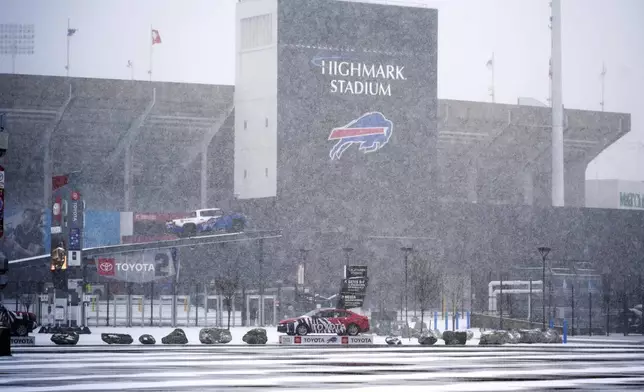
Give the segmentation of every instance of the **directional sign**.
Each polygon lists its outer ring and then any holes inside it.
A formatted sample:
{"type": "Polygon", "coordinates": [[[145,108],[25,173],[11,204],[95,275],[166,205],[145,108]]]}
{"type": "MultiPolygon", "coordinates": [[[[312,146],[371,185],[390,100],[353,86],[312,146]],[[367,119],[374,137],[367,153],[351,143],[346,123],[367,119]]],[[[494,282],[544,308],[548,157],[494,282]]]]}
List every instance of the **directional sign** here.
{"type": "Polygon", "coordinates": [[[345,277],[346,279],[357,278],[366,278],[367,276],[367,266],[345,266],[345,277]]]}
{"type": "Polygon", "coordinates": [[[365,295],[363,294],[341,294],[341,298],[342,302],[344,308],[348,309],[353,308],[357,308],[362,307],[364,303],[365,295]]]}
{"type": "Polygon", "coordinates": [[[368,283],[368,278],[353,278],[351,279],[344,279],[342,282],[342,293],[362,293],[366,292],[366,288],[368,283]]]}

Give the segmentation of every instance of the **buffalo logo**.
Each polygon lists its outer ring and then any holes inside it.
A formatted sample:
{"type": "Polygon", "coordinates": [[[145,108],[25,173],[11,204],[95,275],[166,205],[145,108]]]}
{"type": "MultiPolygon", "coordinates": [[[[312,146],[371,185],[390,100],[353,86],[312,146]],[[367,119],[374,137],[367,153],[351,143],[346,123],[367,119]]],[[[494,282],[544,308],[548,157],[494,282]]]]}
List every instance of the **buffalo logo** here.
{"type": "Polygon", "coordinates": [[[365,153],[373,152],[378,150],[388,143],[393,131],[393,123],[389,120],[380,112],[371,112],[363,115],[359,118],[342,127],[334,128],[329,135],[328,140],[338,140],[329,153],[331,159],[340,159],[341,155],[353,144],[359,144],[358,149],[365,153]]]}
{"type": "Polygon", "coordinates": [[[337,342],[337,337],[333,336],[335,337],[329,337],[331,338],[327,339],[326,343],[333,343],[337,342]]]}
{"type": "Polygon", "coordinates": [[[78,201],[80,198],[80,193],[78,191],[74,191],[71,193],[71,197],[73,201],[78,201]]]}

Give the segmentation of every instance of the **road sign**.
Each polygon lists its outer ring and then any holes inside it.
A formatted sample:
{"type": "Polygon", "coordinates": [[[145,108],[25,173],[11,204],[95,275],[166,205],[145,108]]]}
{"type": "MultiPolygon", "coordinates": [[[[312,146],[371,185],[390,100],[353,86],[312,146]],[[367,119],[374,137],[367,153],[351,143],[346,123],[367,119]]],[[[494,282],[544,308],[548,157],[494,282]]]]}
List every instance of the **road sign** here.
{"type": "Polygon", "coordinates": [[[344,279],[342,282],[342,293],[365,293],[368,282],[368,278],[353,278],[351,279],[344,279]]]}
{"type": "Polygon", "coordinates": [[[367,266],[360,266],[354,265],[356,266],[345,266],[345,277],[346,279],[357,278],[366,278],[367,276],[367,266]]]}

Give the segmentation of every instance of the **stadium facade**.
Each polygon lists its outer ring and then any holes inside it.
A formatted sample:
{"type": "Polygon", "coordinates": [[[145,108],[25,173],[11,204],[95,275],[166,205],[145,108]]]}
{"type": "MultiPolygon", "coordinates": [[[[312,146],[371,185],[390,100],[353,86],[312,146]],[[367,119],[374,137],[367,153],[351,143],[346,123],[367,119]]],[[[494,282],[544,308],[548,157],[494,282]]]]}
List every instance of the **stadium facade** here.
{"type": "MultiPolygon", "coordinates": [[[[627,275],[641,267],[644,232],[642,212],[585,208],[585,169],[592,159],[631,129],[629,114],[565,109],[564,134],[566,208],[551,208],[551,111],[542,107],[436,99],[437,14],[435,10],[324,0],[281,1],[265,0],[238,3],[236,86],[222,86],[0,74],[0,113],[6,113],[12,146],[5,159],[7,226],[20,224],[25,210],[32,208],[40,214],[45,210],[49,175],[80,171],[88,211],[103,211],[103,218],[96,218],[96,241],[115,236],[125,243],[148,229],[146,216],[211,207],[242,210],[251,220],[251,230],[281,230],[284,238],[265,244],[264,279],[271,281],[294,279],[295,264],[306,263],[307,284],[328,288],[330,282],[338,282],[345,260],[370,266],[370,299],[388,299],[400,290],[403,272],[401,246],[412,246],[420,257],[442,265],[452,273],[470,275],[472,290],[484,294],[489,280],[514,267],[541,265],[537,247],[545,244],[553,249],[551,259],[565,265],[582,261],[599,271],[627,275]],[[51,163],[45,159],[49,147],[51,163]]],[[[181,256],[186,279],[200,279],[206,270],[215,272],[222,260],[239,259],[238,249],[187,249],[181,256]]],[[[240,257],[254,260],[253,249],[245,249],[240,257]]],[[[35,219],[34,224],[45,227],[44,219],[35,219]]],[[[255,271],[249,284],[259,279],[255,271]]]]}

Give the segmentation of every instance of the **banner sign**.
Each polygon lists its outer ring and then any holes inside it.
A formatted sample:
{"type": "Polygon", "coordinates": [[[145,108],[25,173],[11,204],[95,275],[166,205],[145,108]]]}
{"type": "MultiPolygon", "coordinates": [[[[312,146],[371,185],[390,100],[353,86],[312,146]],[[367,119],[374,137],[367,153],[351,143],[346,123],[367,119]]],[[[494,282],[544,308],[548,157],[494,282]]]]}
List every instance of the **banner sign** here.
{"type": "Polygon", "coordinates": [[[162,249],[160,250],[148,250],[124,253],[109,257],[100,257],[96,259],[96,264],[98,275],[107,278],[125,282],[140,283],[144,283],[166,278],[177,274],[176,260],[176,250],[172,249],[162,249]]]}
{"type": "Polygon", "coordinates": [[[69,222],[69,244],[68,249],[78,251],[82,250],[82,236],[84,225],[84,203],[81,197],[81,193],[77,190],[72,190],[70,196],[70,208],[68,220],[69,222]]]}
{"type": "Polygon", "coordinates": [[[11,339],[11,343],[10,343],[12,347],[27,346],[34,346],[35,344],[35,336],[25,336],[21,337],[17,336],[11,336],[10,339],[11,339]]]}
{"type": "Polygon", "coordinates": [[[366,278],[367,276],[367,266],[345,266],[345,275],[346,279],[359,278],[366,278]]]}
{"type": "Polygon", "coordinates": [[[4,169],[1,165],[0,168],[0,240],[4,235],[4,207],[5,203],[4,202],[5,200],[4,195],[5,177],[5,173],[4,169]]]}
{"type": "Polygon", "coordinates": [[[283,345],[374,345],[374,340],[372,336],[344,336],[322,335],[314,336],[316,335],[308,336],[287,336],[281,335],[279,338],[279,343],[283,345]]]}
{"type": "Polygon", "coordinates": [[[364,302],[366,294],[356,294],[342,293],[341,295],[342,307],[346,309],[359,308],[363,307],[364,302]]]}
{"type": "Polygon", "coordinates": [[[351,279],[344,279],[342,282],[342,293],[366,293],[366,289],[368,281],[368,278],[355,278],[351,279]]]}
{"type": "Polygon", "coordinates": [[[357,266],[345,266],[345,279],[342,280],[340,295],[340,307],[347,309],[354,308],[359,308],[363,306],[366,294],[368,282],[367,271],[369,267],[356,265],[357,266]]]}

